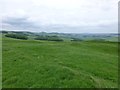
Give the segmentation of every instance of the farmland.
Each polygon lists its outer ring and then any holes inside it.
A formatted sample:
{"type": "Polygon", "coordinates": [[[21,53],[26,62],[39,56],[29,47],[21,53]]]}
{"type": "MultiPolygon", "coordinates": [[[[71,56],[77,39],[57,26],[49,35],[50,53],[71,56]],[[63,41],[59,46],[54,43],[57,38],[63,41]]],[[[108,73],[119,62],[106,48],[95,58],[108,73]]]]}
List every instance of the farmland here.
{"type": "Polygon", "coordinates": [[[76,88],[100,88],[117,87],[118,75],[118,46],[117,42],[100,42],[88,41],[74,42],[70,41],[58,42],[54,41],[34,40],[22,40],[4,37],[3,39],[2,48],[2,76],[3,74],[2,80],[2,84],[3,88],[76,88]]]}

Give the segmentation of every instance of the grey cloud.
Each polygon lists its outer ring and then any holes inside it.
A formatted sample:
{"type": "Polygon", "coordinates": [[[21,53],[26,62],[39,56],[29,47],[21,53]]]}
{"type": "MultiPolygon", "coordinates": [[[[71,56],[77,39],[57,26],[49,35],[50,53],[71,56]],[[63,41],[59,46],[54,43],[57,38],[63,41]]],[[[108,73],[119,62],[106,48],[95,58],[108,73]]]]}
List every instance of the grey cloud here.
{"type": "Polygon", "coordinates": [[[8,17],[2,20],[2,22],[3,28],[7,28],[6,24],[7,25],[13,27],[17,29],[32,29],[41,28],[39,26],[35,25],[35,23],[28,21],[28,18],[24,17],[16,18],[12,17],[8,17]],[[5,24],[6,27],[4,27],[5,24]]]}
{"type": "Polygon", "coordinates": [[[3,21],[2,19],[3,29],[12,30],[28,30],[33,31],[37,31],[41,32],[39,31],[50,32],[64,32],[68,33],[66,32],[71,33],[89,33],[87,32],[92,33],[104,33],[113,32],[117,32],[117,23],[114,23],[107,25],[91,26],[72,26],[61,24],[63,25],[58,24],[54,24],[53,26],[53,24],[49,25],[40,25],[42,24],[37,25],[37,24],[28,20],[30,18],[26,17],[15,18],[13,17],[7,17],[9,18],[5,18],[3,21]]]}

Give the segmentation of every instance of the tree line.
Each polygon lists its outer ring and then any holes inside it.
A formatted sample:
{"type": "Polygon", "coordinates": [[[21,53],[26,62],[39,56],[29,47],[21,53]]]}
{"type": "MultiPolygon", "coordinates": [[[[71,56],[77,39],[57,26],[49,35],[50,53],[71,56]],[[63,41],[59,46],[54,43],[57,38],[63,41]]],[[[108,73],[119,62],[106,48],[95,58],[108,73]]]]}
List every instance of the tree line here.
{"type": "Polygon", "coordinates": [[[42,40],[55,41],[63,41],[63,39],[62,39],[57,36],[44,36],[43,35],[36,37],[35,40],[42,40]]]}
{"type": "Polygon", "coordinates": [[[7,37],[19,39],[27,40],[29,38],[27,36],[19,34],[6,34],[5,36],[7,37]]]}

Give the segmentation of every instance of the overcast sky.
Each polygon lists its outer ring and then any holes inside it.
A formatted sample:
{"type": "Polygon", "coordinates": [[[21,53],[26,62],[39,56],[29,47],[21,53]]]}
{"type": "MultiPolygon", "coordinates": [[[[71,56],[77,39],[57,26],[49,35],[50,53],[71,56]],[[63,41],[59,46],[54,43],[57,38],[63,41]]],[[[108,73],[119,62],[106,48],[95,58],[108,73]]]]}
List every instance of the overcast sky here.
{"type": "Polygon", "coordinates": [[[1,21],[0,24],[2,25],[2,29],[9,30],[23,30],[36,31],[55,32],[59,32],[78,33],[113,33],[118,32],[118,23],[117,25],[118,19],[118,1],[120,0],[0,0],[0,20],[1,21]]]}

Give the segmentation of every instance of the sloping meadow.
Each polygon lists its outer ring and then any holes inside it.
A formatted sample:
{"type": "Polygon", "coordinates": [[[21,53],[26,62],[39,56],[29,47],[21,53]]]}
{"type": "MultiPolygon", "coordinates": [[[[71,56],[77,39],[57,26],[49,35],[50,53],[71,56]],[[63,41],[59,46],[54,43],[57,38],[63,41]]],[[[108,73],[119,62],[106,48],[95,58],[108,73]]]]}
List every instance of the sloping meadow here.
{"type": "Polygon", "coordinates": [[[43,41],[27,40],[27,41],[8,38],[3,38],[3,49],[2,53],[3,57],[3,69],[2,74],[3,72],[2,84],[3,88],[104,88],[117,87],[118,75],[118,44],[114,42],[84,42],[86,41],[78,42],[61,42],[47,41],[43,41]]]}

